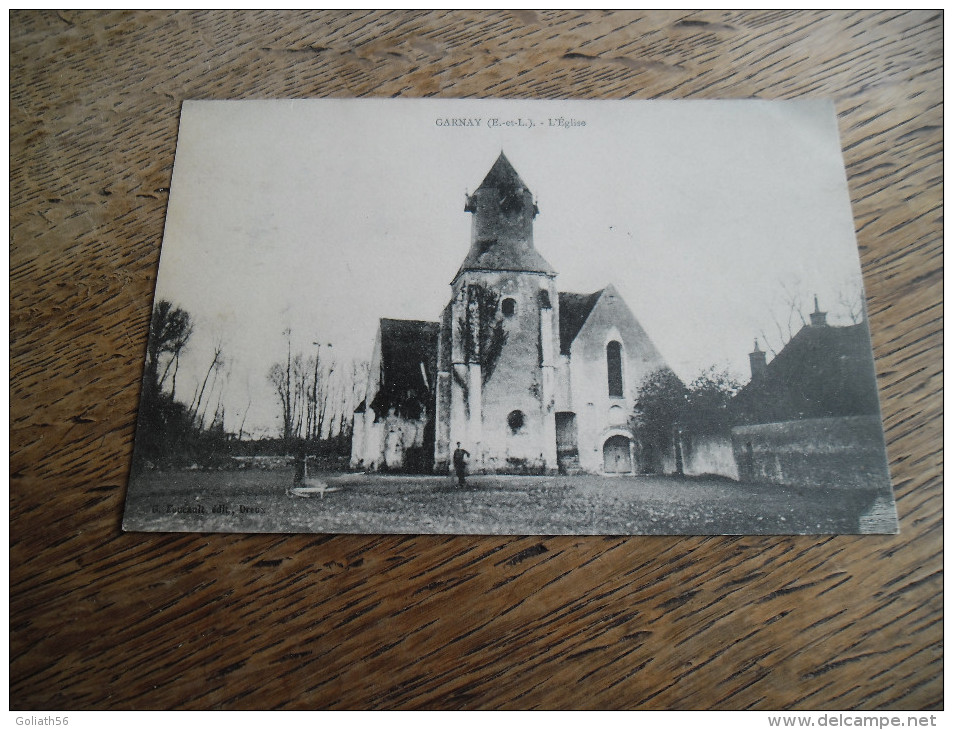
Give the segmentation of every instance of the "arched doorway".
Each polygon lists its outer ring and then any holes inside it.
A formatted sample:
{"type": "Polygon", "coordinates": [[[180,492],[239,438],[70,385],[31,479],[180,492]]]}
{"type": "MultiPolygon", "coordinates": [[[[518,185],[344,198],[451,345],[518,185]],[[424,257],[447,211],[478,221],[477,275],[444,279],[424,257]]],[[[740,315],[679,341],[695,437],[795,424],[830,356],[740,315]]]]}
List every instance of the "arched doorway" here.
{"type": "Polygon", "coordinates": [[[621,435],[615,435],[606,440],[603,447],[604,465],[604,471],[607,473],[630,473],[632,470],[632,463],[629,438],[621,435]]]}

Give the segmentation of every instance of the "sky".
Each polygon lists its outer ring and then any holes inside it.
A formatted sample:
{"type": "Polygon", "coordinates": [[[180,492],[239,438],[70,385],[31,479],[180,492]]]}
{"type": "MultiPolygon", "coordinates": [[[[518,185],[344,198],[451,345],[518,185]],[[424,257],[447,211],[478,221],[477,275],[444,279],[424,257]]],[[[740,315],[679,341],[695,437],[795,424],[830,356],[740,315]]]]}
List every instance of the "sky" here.
{"type": "Polygon", "coordinates": [[[538,200],[534,246],[557,271],[559,291],[593,292],[613,282],[670,366],[687,383],[708,366],[728,369],[744,382],[749,376],[747,355],[760,332],[776,337],[778,322],[787,323],[790,297],[799,296],[809,310],[816,293],[832,324],[847,324],[838,299],[860,291],[860,266],[833,104],[825,101],[760,101],[261,100],[184,102],[155,295],[189,311],[196,327],[177,377],[177,392],[190,394],[211,363],[213,345],[221,343],[227,361],[226,428],[235,432],[247,409],[245,432],[277,433],[280,409],[267,378],[268,368],[285,356],[289,328],[294,351],[332,353],[339,363],[370,356],[379,318],[436,320],[450,295],[450,281],[470,248],[470,215],[463,210],[466,193],[475,190],[502,150],[538,200]]]}

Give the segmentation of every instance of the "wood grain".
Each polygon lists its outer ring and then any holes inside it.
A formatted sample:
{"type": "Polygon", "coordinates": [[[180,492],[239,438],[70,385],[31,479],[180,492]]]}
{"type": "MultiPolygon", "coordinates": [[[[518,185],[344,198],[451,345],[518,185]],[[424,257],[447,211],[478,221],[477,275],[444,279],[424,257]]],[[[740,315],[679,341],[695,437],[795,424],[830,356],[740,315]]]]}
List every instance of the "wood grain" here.
{"type": "Polygon", "coordinates": [[[925,709],[942,707],[942,498],[941,486],[942,210],[942,14],[934,12],[105,12],[12,12],[11,17],[11,291],[11,708],[584,708],[925,709]],[[837,108],[863,265],[901,534],[875,537],[555,538],[122,534],[120,524],[147,329],[182,99],[317,96],[579,98],[834,98],[837,108]]]}

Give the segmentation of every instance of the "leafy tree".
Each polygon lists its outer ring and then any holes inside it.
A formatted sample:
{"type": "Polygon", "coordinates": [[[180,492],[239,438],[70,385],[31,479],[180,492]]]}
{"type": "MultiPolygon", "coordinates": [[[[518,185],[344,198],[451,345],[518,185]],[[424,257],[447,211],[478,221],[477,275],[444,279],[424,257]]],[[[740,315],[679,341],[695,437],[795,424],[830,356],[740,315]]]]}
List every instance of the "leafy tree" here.
{"type": "Polygon", "coordinates": [[[643,383],[638,392],[635,408],[636,424],[644,433],[670,433],[671,429],[682,416],[687,402],[688,390],[678,376],[670,368],[660,368],[650,375],[643,383]]]}
{"type": "Polygon", "coordinates": [[[726,369],[719,370],[711,365],[692,381],[688,387],[685,411],[681,420],[698,433],[710,433],[722,431],[732,426],[729,403],[742,386],[726,369]]]}
{"type": "Polygon", "coordinates": [[[174,400],[174,374],[172,393],[165,393],[162,388],[170,368],[177,365],[179,356],[185,348],[192,333],[191,315],[166,300],[159,300],[154,307],[151,319],[138,421],[134,466],[139,467],[147,460],[154,460],[169,456],[182,449],[183,444],[188,444],[191,433],[191,415],[185,407],[174,400]]]}
{"type": "Polygon", "coordinates": [[[180,355],[192,334],[193,328],[190,315],[167,300],[162,299],[155,303],[151,319],[145,370],[145,386],[151,391],[150,395],[158,393],[173,363],[177,363],[180,355]],[[160,378],[159,374],[160,362],[166,354],[170,356],[160,378]]]}
{"type": "Polygon", "coordinates": [[[718,370],[714,365],[706,369],[687,386],[668,368],[659,369],[647,378],[638,391],[633,419],[633,428],[639,435],[645,461],[651,469],[660,470],[662,454],[669,453],[675,455],[676,471],[680,471],[680,445],[676,437],[679,431],[686,428],[695,433],[713,433],[722,431],[732,425],[729,402],[740,389],[740,383],[726,370],[718,370]]]}
{"type": "Polygon", "coordinates": [[[685,412],[689,390],[670,368],[660,368],[651,374],[642,384],[637,394],[633,419],[634,430],[639,434],[645,460],[652,470],[660,470],[662,454],[675,448],[675,428],[685,412]]]}

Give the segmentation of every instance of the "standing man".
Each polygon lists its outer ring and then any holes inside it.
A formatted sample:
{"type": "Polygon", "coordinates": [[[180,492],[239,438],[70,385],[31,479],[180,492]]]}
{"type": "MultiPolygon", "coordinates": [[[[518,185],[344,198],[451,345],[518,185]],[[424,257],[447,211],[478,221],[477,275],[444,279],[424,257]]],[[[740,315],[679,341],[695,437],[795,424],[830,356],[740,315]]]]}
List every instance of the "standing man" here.
{"type": "Polygon", "coordinates": [[[453,453],[453,463],[459,486],[465,486],[466,462],[470,455],[466,450],[461,447],[461,443],[457,442],[455,451],[453,453]]]}

